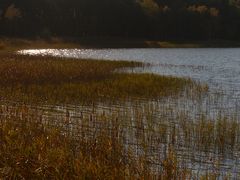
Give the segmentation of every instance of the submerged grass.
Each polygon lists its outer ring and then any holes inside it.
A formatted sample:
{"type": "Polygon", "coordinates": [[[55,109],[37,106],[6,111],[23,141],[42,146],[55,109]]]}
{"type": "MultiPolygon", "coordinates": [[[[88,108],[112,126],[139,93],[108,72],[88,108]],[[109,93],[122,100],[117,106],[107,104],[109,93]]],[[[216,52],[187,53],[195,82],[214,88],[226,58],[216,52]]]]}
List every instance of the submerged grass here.
{"type": "Polygon", "coordinates": [[[0,178],[15,179],[76,179],[80,178],[95,179],[113,179],[131,175],[126,173],[136,173],[134,165],[135,162],[125,156],[122,145],[107,137],[103,134],[95,139],[87,139],[89,140],[80,139],[76,140],[67,135],[61,133],[60,129],[52,128],[47,128],[37,120],[31,119],[26,119],[24,116],[23,119],[5,119],[1,118],[0,133],[0,138],[1,142],[0,147],[0,178]]]}
{"type": "MultiPolygon", "coordinates": [[[[25,109],[17,109],[21,116],[5,116],[1,113],[0,122],[0,178],[15,179],[71,179],[104,179],[129,178],[144,178],[153,176],[150,171],[146,171],[143,167],[148,164],[141,158],[136,158],[131,151],[127,151],[120,140],[115,134],[120,133],[116,128],[113,133],[111,129],[100,128],[96,136],[83,136],[89,132],[87,128],[77,132],[73,135],[59,126],[52,127],[42,122],[42,119],[35,115],[30,117],[26,114],[25,109]]],[[[185,176],[186,171],[181,171],[177,169],[175,162],[171,162],[174,155],[169,153],[169,157],[164,162],[164,170],[160,177],[176,177],[179,175],[185,176]]],[[[64,126],[67,127],[67,122],[64,126]]]]}
{"type": "Polygon", "coordinates": [[[239,122],[229,121],[225,118],[220,118],[213,121],[202,117],[201,120],[196,119],[196,123],[192,126],[181,122],[174,125],[169,122],[166,125],[164,119],[158,118],[159,124],[154,127],[150,127],[154,119],[148,119],[147,123],[141,115],[142,111],[130,122],[128,119],[128,114],[122,117],[114,114],[98,114],[84,115],[74,119],[67,112],[65,117],[58,118],[50,120],[45,118],[41,112],[30,109],[27,106],[17,107],[1,107],[0,126],[0,178],[9,179],[86,179],[175,179],[208,179],[212,177],[215,179],[226,177],[228,179],[227,173],[222,174],[216,167],[219,159],[210,152],[209,153],[211,159],[208,163],[213,165],[207,169],[207,174],[202,173],[198,174],[191,169],[190,164],[177,154],[179,147],[186,147],[190,146],[193,150],[186,149],[190,156],[194,156],[203,151],[209,152],[214,144],[217,151],[219,150],[223,153],[230,149],[228,145],[239,147],[239,142],[240,126],[239,122]],[[223,144],[218,140],[223,136],[218,136],[219,129],[231,129],[235,127],[234,131],[230,130],[226,133],[226,141],[230,135],[234,141],[223,144]],[[206,128],[206,124],[210,124],[213,128],[211,140],[203,137],[207,134],[206,128]],[[132,124],[138,124],[137,128],[132,124]]]}

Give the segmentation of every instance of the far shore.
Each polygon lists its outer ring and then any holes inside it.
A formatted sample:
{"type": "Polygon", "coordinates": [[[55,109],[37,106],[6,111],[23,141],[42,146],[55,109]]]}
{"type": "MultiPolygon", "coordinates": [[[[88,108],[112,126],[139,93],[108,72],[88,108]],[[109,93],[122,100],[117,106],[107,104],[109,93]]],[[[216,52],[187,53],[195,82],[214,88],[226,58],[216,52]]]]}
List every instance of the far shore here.
{"type": "Polygon", "coordinates": [[[234,41],[217,40],[211,41],[162,41],[152,40],[124,38],[58,38],[54,37],[50,38],[12,38],[0,37],[0,51],[9,51],[21,49],[26,48],[26,49],[35,48],[84,48],[82,49],[91,48],[95,49],[110,48],[235,48],[240,47],[240,42],[234,41]]]}

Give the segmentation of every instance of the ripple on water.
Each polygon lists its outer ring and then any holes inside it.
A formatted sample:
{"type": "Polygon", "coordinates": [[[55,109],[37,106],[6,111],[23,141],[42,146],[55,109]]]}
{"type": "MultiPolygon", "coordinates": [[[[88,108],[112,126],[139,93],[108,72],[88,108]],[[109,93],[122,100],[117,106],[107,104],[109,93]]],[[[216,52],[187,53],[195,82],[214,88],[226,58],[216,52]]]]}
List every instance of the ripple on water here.
{"type": "Polygon", "coordinates": [[[83,59],[125,60],[146,62],[151,64],[151,66],[147,66],[143,68],[136,68],[136,72],[146,72],[183,77],[189,77],[195,80],[207,83],[213,91],[214,90],[219,89],[224,90],[227,98],[225,98],[227,102],[223,104],[238,104],[239,108],[240,98],[240,48],[190,48],[184,49],[180,48],[172,49],[157,49],[154,48],[150,49],[54,49],[24,50],[18,51],[18,53],[28,55],[46,55],[62,57],[67,57],[83,59]]]}

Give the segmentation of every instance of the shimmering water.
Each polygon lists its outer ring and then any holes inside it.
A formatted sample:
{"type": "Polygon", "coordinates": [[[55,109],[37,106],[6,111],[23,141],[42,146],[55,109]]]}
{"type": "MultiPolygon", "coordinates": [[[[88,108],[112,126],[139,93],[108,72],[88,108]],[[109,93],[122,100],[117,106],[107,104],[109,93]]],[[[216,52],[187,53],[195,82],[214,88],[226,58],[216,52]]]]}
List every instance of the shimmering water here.
{"type": "Polygon", "coordinates": [[[48,55],[64,57],[70,57],[82,59],[95,59],[118,60],[139,61],[149,63],[153,65],[146,71],[162,74],[190,77],[208,82],[210,84],[215,84],[217,83],[240,91],[240,48],[202,48],[200,49],[196,48],[193,49],[103,49],[99,50],[83,49],[85,50],[77,49],[64,49],[60,50],[54,49],[28,50],[18,51],[22,54],[39,55],[48,55]]]}
{"type": "Polygon", "coordinates": [[[184,49],[178,48],[180,49],[96,49],[52,49],[30,50],[22,50],[17,53],[32,55],[46,55],[84,59],[126,60],[131,61],[138,61],[147,63],[150,65],[143,68],[134,69],[138,72],[148,72],[166,75],[170,75],[182,77],[187,77],[207,83],[211,89],[225,94],[224,107],[235,108],[240,108],[240,48],[194,48],[184,49]]]}
{"type": "MultiPolygon", "coordinates": [[[[178,154],[178,158],[197,173],[202,173],[210,171],[213,172],[217,171],[224,175],[228,173],[232,173],[232,177],[236,177],[240,172],[240,165],[239,144],[240,138],[237,132],[235,146],[231,149],[232,153],[220,154],[210,147],[208,152],[201,152],[193,143],[190,147],[184,144],[184,139],[182,139],[180,123],[178,117],[183,113],[190,116],[194,113],[194,117],[184,119],[190,122],[202,114],[215,119],[219,113],[226,115],[234,115],[239,123],[240,111],[240,48],[204,48],[202,49],[103,49],[99,50],[89,49],[64,49],[60,50],[54,49],[30,50],[22,50],[17,53],[29,55],[48,55],[62,57],[68,57],[80,59],[118,60],[139,61],[148,64],[144,67],[134,69],[135,72],[146,72],[183,77],[188,77],[208,84],[210,88],[210,92],[207,97],[200,100],[189,99],[185,97],[180,97],[174,100],[168,99],[159,100],[158,102],[142,102],[132,105],[131,103],[122,105],[110,104],[99,104],[92,109],[88,107],[67,105],[65,106],[49,106],[35,107],[42,111],[47,121],[51,120],[58,123],[65,116],[66,110],[70,111],[72,121],[78,121],[84,116],[103,114],[108,114],[111,116],[117,116],[120,120],[125,140],[125,144],[131,144],[131,148],[136,149],[137,155],[142,149],[141,145],[135,143],[139,140],[133,135],[138,130],[135,126],[138,119],[142,119],[144,123],[154,124],[155,128],[163,124],[171,127],[168,134],[171,134],[172,124],[180,136],[177,137],[177,142],[173,145],[178,154]],[[215,162],[220,162],[219,167],[215,167],[215,162]],[[151,122],[144,122],[150,117],[151,122]]],[[[146,128],[151,135],[153,142],[148,141],[149,155],[154,163],[159,163],[159,160],[154,158],[159,158],[159,154],[164,154],[162,152],[169,142],[169,137],[167,137],[166,143],[157,144],[153,139],[160,137],[159,132],[156,130],[146,128]]],[[[91,120],[89,127],[94,127],[91,120]]],[[[191,140],[195,143],[195,138],[191,140]]]]}

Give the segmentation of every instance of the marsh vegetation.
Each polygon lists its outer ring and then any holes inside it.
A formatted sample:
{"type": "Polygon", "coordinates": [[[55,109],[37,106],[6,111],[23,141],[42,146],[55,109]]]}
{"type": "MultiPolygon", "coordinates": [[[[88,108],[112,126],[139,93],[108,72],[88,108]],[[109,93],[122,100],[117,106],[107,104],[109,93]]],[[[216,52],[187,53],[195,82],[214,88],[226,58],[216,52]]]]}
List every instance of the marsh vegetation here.
{"type": "Polygon", "coordinates": [[[93,179],[134,178],[182,179],[196,178],[209,179],[225,178],[230,179],[239,177],[240,124],[238,111],[227,114],[218,109],[210,110],[209,102],[216,102],[222,95],[209,93],[208,85],[189,79],[151,74],[126,73],[125,69],[141,68],[146,66],[140,62],[118,61],[80,60],[46,56],[31,56],[17,55],[13,53],[1,53],[0,70],[1,99],[0,118],[0,178],[10,178],[30,179],[35,178],[76,179],[80,177],[93,179]]]}

